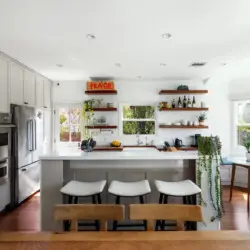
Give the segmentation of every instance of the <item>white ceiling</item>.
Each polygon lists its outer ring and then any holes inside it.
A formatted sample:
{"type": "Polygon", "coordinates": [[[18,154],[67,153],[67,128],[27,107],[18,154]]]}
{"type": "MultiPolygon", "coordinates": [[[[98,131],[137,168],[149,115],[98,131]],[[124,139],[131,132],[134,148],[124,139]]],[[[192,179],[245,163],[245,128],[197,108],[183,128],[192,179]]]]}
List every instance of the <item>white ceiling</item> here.
{"type": "Polygon", "coordinates": [[[91,76],[100,77],[129,78],[133,79],[140,75],[144,78],[183,78],[200,77],[205,78],[210,76],[215,72],[223,70],[235,77],[235,75],[247,75],[250,67],[250,0],[244,0],[21,0],[0,0],[0,50],[53,80],[78,80],[85,79],[91,76]],[[206,61],[207,65],[202,68],[190,68],[189,64],[194,61],[206,61]],[[162,39],[161,35],[168,32],[172,34],[171,39],[162,39]],[[90,40],[86,38],[87,33],[95,34],[96,40],[90,40]],[[115,67],[115,63],[121,63],[121,68],[115,67]],[[165,63],[167,67],[161,67],[159,63],[165,63]],[[63,64],[62,68],[57,67],[56,64],[63,64]],[[229,63],[225,66],[221,66],[224,62],[229,63]]]}

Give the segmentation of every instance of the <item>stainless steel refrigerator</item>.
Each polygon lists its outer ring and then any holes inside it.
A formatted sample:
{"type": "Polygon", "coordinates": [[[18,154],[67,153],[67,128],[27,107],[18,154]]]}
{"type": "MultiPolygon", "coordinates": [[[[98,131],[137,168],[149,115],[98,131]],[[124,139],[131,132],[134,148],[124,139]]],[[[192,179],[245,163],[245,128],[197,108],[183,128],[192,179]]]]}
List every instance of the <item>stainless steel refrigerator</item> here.
{"type": "Polygon", "coordinates": [[[12,165],[12,175],[13,177],[11,181],[11,202],[12,208],[16,206],[40,189],[40,165],[39,156],[43,150],[43,112],[31,107],[19,106],[15,105],[11,105],[12,121],[16,126],[16,128],[13,132],[12,139],[13,137],[12,150],[14,161],[12,165]]]}

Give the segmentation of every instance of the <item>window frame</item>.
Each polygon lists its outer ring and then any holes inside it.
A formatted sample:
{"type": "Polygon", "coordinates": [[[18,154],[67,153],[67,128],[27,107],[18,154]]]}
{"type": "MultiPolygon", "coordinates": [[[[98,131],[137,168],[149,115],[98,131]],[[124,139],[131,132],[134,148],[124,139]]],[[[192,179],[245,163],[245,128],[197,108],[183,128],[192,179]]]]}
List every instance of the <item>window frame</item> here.
{"type": "MultiPolygon", "coordinates": [[[[60,104],[56,104],[54,108],[54,137],[53,135],[54,141],[54,147],[57,148],[63,146],[74,146],[78,145],[79,142],[78,141],[72,142],[73,141],[66,142],[60,141],[60,129],[59,112],[60,108],[82,108],[82,104],[80,103],[58,103],[60,104]]],[[[80,131],[82,131],[83,121],[82,122],[82,118],[80,115],[80,131]]]]}
{"type": "Polygon", "coordinates": [[[149,102],[125,102],[123,103],[119,103],[119,135],[122,136],[134,136],[134,134],[129,135],[123,133],[123,121],[154,121],[155,123],[155,134],[139,134],[142,136],[156,136],[158,131],[158,123],[157,114],[158,114],[157,110],[157,106],[155,103],[149,102]],[[154,119],[133,119],[123,118],[123,106],[126,106],[124,105],[131,106],[153,106],[154,108],[154,119]]]}
{"type": "Polygon", "coordinates": [[[250,102],[250,98],[243,98],[245,99],[240,99],[232,100],[232,120],[233,127],[232,136],[232,143],[233,147],[232,152],[237,151],[235,152],[240,152],[245,151],[245,150],[244,146],[240,145],[238,142],[238,127],[241,126],[249,126],[250,128],[250,123],[239,124],[238,121],[238,104],[241,103],[246,102],[250,102]]]}

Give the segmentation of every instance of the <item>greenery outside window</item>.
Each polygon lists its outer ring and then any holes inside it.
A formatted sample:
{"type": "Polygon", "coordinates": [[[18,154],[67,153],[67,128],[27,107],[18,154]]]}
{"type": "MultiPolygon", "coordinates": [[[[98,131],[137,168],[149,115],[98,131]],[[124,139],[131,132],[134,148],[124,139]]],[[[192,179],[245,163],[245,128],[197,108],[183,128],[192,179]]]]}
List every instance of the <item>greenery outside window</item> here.
{"type": "Polygon", "coordinates": [[[244,138],[250,135],[250,101],[239,101],[241,102],[237,102],[237,144],[241,146],[243,146],[243,144],[244,138]]]}
{"type": "Polygon", "coordinates": [[[155,134],[155,108],[154,106],[146,105],[145,106],[141,105],[123,105],[122,108],[122,122],[123,134],[127,135],[138,134],[155,134]]]}
{"type": "Polygon", "coordinates": [[[80,124],[81,118],[81,108],[73,107],[60,107],[59,110],[59,122],[60,130],[59,141],[62,142],[80,142],[81,140],[80,124]]]}

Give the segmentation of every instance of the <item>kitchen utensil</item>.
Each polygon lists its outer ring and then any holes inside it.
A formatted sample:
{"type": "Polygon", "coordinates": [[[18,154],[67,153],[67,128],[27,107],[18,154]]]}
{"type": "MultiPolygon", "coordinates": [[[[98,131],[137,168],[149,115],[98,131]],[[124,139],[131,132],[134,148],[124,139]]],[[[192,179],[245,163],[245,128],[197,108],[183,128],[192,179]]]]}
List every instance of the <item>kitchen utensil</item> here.
{"type": "Polygon", "coordinates": [[[176,138],[174,142],[174,146],[177,147],[181,147],[183,144],[182,140],[181,140],[177,138],[176,138]]]}

